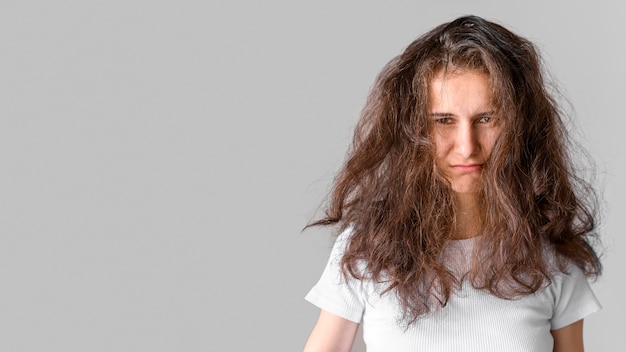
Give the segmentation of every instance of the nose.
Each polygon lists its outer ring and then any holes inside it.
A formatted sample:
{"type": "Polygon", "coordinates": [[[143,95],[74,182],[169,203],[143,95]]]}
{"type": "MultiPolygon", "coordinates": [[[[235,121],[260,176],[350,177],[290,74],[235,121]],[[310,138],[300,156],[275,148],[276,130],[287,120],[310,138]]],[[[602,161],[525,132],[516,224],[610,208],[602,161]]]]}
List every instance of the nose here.
{"type": "Polygon", "coordinates": [[[479,146],[477,132],[472,124],[463,124],[458,128],[455,143],[455,151],[461,156],[465,158],[469,158],[476,154],[481,147],[479,146]]]}

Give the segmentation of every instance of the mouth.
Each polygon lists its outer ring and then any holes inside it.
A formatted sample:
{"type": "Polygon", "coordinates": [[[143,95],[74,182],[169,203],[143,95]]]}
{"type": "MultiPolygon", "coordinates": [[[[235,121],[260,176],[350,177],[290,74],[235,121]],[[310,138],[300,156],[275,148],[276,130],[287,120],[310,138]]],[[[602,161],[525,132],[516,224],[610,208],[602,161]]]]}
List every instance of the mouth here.
{"type": "Polygon", "coordinates": [[[458,171],[456,172],[464,173],[479,172],[482,168],[482,164],[459,164],[457,165],[451,165],[452,169],[458,171]]]}

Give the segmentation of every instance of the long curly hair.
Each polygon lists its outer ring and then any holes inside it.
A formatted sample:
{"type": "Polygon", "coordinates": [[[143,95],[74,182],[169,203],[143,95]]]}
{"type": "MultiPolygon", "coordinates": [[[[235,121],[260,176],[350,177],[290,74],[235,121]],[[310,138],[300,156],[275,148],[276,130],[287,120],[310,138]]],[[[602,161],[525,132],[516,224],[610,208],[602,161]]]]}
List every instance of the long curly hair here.
{"type": "Polygon", "coordinates": [[[602,268],[595,245],[596,196],[592,187],[578,176],[570,154],[570,144],[562,113],[547,87],[540,57],[533,43],[498,24],[473,16],[466,16],[438,26],[417,39],[387,64],[377,78],[356,127],[353,142],[344,165],[336,177],[324,216],[307,226],[336,225],[341,232],[350,226],[352,233],[341,261],[344,276],[381,283],[398,297],[404,317],[409,324],[438,307],[445,306],[451,294],[460,288],[461,279],[449,270],[441,258],[443,250],[452,238],[456,222],[455,201],[449,183],[436,173],[434,158],[434,146],[431,140],[432,123],[429,117],[429,85],[437,73],[459,70],[472,70],[486,73],[490,80],[494,108],[501,121],[502,131],[482,172],[481,198],[484,204],[481,222],[483,227],[472,254],[472,268],[468,276],[473,286],[503,298],[512,298],[533,293],[549,282],[555,273],[551,265],[555,257],[558,270],[565,271],[567,263],[573,263],[589,276],[599,276],[602,268]]]}

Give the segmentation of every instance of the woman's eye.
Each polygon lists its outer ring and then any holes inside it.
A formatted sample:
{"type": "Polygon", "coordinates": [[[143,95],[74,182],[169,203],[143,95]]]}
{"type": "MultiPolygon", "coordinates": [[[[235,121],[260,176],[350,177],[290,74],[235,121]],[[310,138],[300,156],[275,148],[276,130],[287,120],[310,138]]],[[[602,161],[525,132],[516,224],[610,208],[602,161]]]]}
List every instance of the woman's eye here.
{"type": "Polygon", "coordinates": [[[492,118],[489,116],[482,116],[479,120],[480,123],[486,123],[490,122],[492,118]]]}
{"type": "Polygon", "coordinates": [[[451,118],[443,117],[445,118],[439,118],[435,120],[436,123],[441,124],[447,124],[451,123],[451,118]]]}

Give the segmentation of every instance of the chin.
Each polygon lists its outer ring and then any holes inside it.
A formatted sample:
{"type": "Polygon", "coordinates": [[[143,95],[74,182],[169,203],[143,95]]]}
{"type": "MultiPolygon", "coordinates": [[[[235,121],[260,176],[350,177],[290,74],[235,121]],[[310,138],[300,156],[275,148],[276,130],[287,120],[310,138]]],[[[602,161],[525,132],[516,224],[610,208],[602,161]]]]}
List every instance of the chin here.
{"type": "Polygon", "coordinates": [[[478,195],[480,191],[481,190],[464,190],[456,191],[458,190],[453,190],[455,194],[460,195],[478,195]]]}
{"type": "Polygon", "coordinates": [[[481,190],[481,186],[479,185],[474,184],[468,185],[457,185],[453,184],[451,187],[453,191],[454,192],[460,194],[476,194],[480,192],[481,190]]]}

